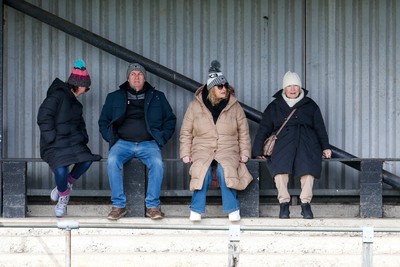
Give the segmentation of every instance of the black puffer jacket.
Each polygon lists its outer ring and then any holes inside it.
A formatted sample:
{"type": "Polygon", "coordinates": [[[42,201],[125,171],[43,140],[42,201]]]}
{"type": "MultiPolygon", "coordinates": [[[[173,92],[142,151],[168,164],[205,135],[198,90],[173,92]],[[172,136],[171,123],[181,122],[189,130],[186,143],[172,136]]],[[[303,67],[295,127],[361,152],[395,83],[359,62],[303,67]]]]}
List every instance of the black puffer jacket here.
{"type": "Polygon", "coordinates": [[[291,174],[296,178],[309,174],[316,178],[320,177],[322,165],[322,151],[326,149],[330,149],[329,140],[321,112],[317,104],[311,98],[307,97],[308,91],[303,89],[305,95],[303,99],[290,108],[282,97],[282,90],[278,91],[274,96],[276,99],[271,102],[265,110],[257,133],[255,137],[252,154],[254,157],[262,155],[264,140],[279,128],[292,110],[296,108],[295,112],[281,132],[278,136],[272,155],[267,158],[267,165],[270,173],[273,177],[278,174],[291,174]]]}
{"type": "Polygon", "coordinates": [[[39,126],[41,135],[40,140],[40,150],[41,158],[50,165],[50,168],[54,171],[56,168],[86,161],[97,161],[101,159],[101,155],[93,155],[87,145],[88,141],[88,137],[84,120],[82,114],[82,105],[64,82],[56,78],[51,85],[47,92],[47,96],[39,108],[37,119],[37,123],[39,126]]]}

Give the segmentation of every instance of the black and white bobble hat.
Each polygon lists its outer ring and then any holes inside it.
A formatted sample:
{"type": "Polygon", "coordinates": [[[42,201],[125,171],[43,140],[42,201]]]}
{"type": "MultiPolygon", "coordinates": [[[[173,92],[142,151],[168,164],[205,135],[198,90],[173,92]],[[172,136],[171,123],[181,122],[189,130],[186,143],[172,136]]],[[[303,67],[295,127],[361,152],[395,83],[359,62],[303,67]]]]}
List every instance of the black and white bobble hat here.
{"type": "Polygon", "coordinates": [[[220,64],[217,60],[213,60],[209,69],[208,79],[207,82],[207,89],[209,90],[214,86],[227,83],[228,82],[226,78],[223,74],[220,69],[221,65],[220,64]]]}

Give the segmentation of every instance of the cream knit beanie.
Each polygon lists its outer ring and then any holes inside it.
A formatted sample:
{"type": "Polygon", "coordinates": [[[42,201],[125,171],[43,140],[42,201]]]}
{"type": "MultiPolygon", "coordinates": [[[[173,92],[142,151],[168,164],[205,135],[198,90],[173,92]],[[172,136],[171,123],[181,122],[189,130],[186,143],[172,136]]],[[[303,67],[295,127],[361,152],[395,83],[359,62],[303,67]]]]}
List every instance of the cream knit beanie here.
{"type": "Polygon", "coordinates": [[[301,88],[302,87],[300,78],[297,73],[289,71],[284,75],[283,79],[283,83],[282,86],[283,89],[287,87],[288,86],[293,85],[297,85],[301,88]]]}

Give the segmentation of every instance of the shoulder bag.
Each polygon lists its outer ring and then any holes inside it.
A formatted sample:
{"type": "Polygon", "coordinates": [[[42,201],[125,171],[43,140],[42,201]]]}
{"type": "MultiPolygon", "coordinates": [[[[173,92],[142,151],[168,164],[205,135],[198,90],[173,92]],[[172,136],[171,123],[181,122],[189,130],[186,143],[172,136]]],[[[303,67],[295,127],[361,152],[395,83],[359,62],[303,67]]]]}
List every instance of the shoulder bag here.
{"type": "Polygon", "coordinates": [[[289,120],[296,110],[295,108],[289,115],[282,125],[281,126],[276,133],[274,133],[265,140],[263,148],[263,154],[266,156],[271,156],[273,151],[276,140],[278,135],[289,120]]]}

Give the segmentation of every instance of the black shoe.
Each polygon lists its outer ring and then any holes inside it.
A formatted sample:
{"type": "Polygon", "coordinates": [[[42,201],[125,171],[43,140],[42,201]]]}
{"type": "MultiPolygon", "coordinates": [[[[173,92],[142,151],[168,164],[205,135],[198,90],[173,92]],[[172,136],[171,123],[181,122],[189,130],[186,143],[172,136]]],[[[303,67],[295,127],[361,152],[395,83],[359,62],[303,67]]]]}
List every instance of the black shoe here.
{"type": "Polygon", "coordinates": [[[302,212],[301,210],[301,215],[302,215],[304,219],[313,219],[313,213],[311,209],[311,207],[309,203],[302,203],[301,206],[302,212]]]}
{"type": "Polygon", "coordinates": [[[289,206],[289,202],[284,202],[286,203],[280,203],[280,209],[279,218],[283,219],[287,219],[290,218],[289,213],[290,215],[289,206]]]}

